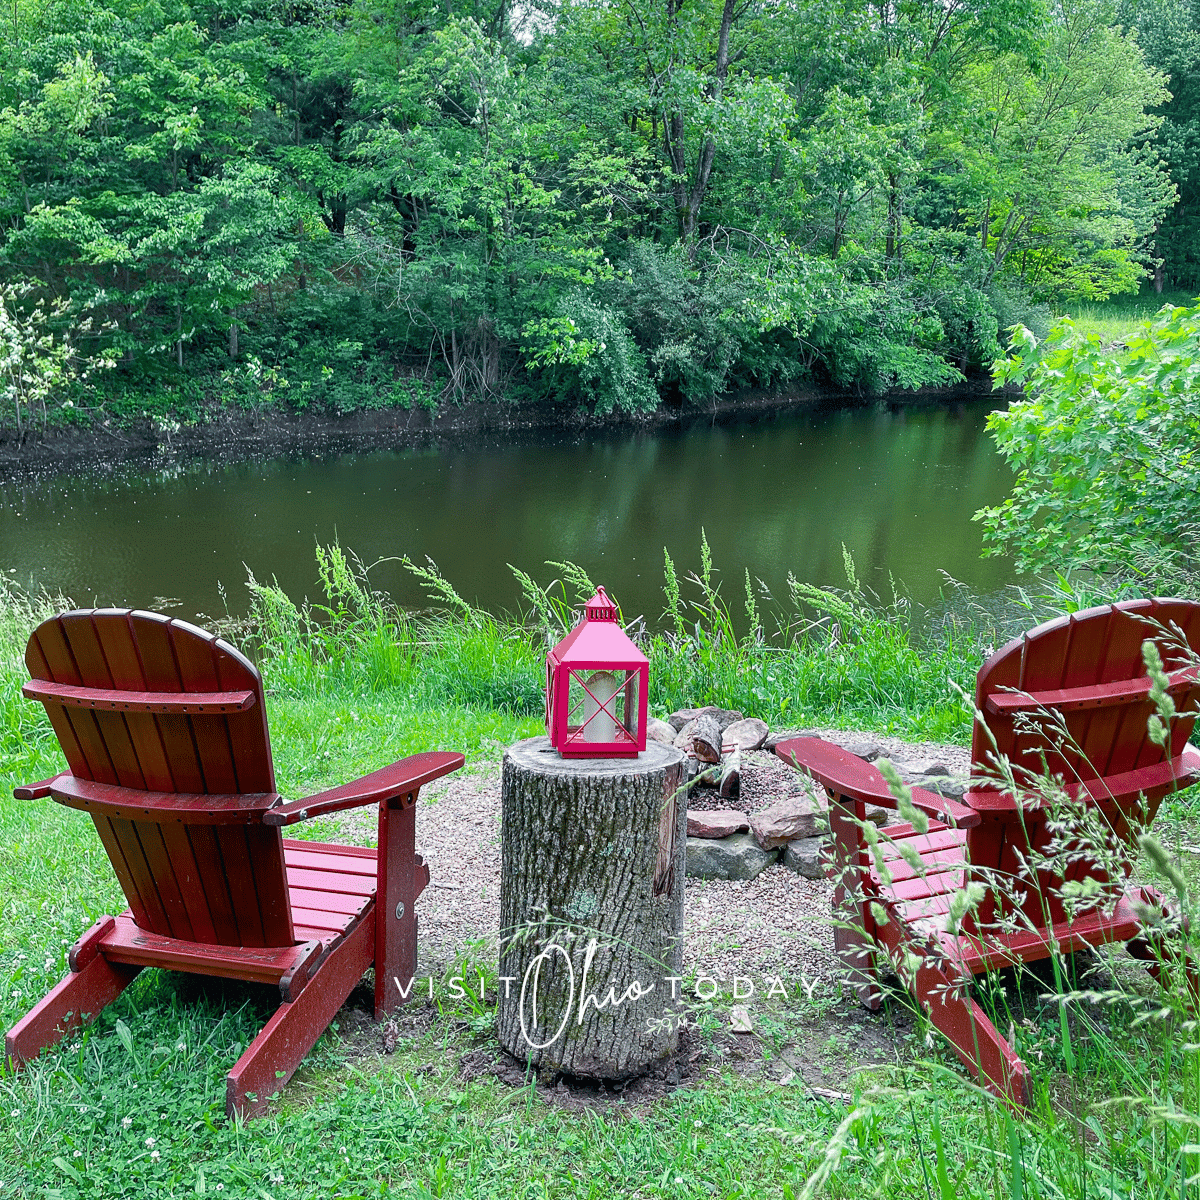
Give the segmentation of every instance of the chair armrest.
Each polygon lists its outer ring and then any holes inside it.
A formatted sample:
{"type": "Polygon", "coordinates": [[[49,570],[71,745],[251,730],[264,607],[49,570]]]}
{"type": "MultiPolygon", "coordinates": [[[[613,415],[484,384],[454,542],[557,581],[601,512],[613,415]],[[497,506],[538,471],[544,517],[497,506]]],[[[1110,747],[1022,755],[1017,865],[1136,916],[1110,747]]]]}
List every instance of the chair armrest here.
{"type": "Polygon", "coordinates": [[[466,758],[459,752],[426,752],[410,756],[353,782],[312,796],[270,809],[263,816],[263,823],[270,826],[284,826],[329,813],[383,801],[415,791],[422,785],[462,767],[466,758]]]}
{"type": "Polygon", "coordinates": [[[50,795],[52,786],[59,776],[35,783],[16,787],[13,791],[14,798],[21,800],[41,799],[50,795]]]}
{"type": "MultiPolygon", "coordinates": [[[[879,770],[845,750],[819,738],[795,738],[779,743],[775,751],[778,756],[837,795],[895,810],[897,802],[879,770]]],[[[980,824],[981,816],[968,806],[919,787],[912,787],[911,791],[914,808],[948,825],[967,828],[980,824]]]]}

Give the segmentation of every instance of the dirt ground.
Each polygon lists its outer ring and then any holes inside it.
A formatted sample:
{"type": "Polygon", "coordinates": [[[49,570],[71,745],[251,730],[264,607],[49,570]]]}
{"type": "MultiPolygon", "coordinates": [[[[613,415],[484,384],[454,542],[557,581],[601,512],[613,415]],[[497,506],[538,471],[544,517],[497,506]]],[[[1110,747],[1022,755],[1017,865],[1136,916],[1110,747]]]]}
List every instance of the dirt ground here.
{"type": "MultiPolygon", "coordinates": [[[[857,1070],[911,1058],[916,1026],[913,1012],[902,999],[870,1014],[842,984],[842,971],[834,953],[830,909],[832,886],[827,880],[809,880],[775,864],[749,882],[687,879],[685,890],[684,975],[714,979],[720,988],[710,1004],[696,1005],[691,1024],[681,1029],[679,1050],[635,1080],[605,1084],[547,1076],[531,1080],[524,1065],[501,1050],[493,1032],[480,1032],[461,1019],[454,1038],[463,1079],[490,1075],[515,1088],[533,1085],[549,1103],[567,1108],[641,1104],[727,1071],[805,1089],[834,1103],[850,1095],[857,1070]],[[753,1031],[732,1031],[730,982],[735,974],[755,980],[760,994],[748,1005],[753,1031]],[[788,997],[762,1001],[765,979],[783,979],[788,997]]],[[[500,855],[500,766],[493,761],[440,781],[422,794],[418,815],[418,850],[431,866],[431,884],[419,900],[419,980],[441,979],[473,962],[493,962],[499,925],[500,855]]],[[[378,1026],[371,1017],[369,998],[364,994],[343,1013],[341,1033],[362,1057],[386,1055],[445,1020],[427,994],[409,1004],[394,1022],[378,1026]]],[[[741,807],[751,812],[808,787],[795,772],[767,751],[746,755],[741,807]]],[[[964,769],[966,752],[959,747],[913,746],[890,742],[882,749],[897,761],[944,761],[952,772],[964,769]]],[[[339,822],[338,840],[370,842],[374,815],[355,812],[339,822]]]]}

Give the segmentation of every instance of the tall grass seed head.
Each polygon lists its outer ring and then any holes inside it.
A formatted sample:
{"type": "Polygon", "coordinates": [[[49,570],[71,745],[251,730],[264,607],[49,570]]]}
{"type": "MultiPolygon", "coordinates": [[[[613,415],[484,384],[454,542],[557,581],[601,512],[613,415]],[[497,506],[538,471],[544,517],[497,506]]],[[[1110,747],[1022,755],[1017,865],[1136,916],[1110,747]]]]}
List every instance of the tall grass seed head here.
{"type": "Polygon", "coordinates": [[[911,824],[918,833],[923,835],[927,833],[929,821],[927,815],[916,808],[913,803],[911,789],[904,781],[894,764],[888,758],[879,758],[875,764],[886,782],[892,795],[896,799],[898,811],[903,819],[911,824]]]}

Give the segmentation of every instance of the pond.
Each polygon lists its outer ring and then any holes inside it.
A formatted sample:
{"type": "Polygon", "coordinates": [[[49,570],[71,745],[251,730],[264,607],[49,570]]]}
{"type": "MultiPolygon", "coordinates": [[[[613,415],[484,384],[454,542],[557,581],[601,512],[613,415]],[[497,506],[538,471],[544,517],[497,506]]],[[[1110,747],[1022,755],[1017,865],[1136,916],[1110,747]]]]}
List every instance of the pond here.
{"type": "MultiPolygon", "coordinates": [[[[72,470],[0,481],[0,569],[22,583],[63,592],[80,604],[170,605],[175,616],[246,611],[246,569],[279,583],[295,598],[317,595],[314,545],[338,540],[365,560],[432,557],[461,595],[495,610],[517,609],[521,593],[507,563],[547,581],[557,575],[545,560],[574,559],[619,599],[628,618],[642,612],[653,622],[662,611],[663,550],[668,549],[682,577],[698,568],[703,529],[726,597],[740,606],[746,570],[782,599],[789,570],[801,581],[844,586],[842,547],[850,551],[862,580],[889,598],[892,578],[918,603],[936,601],[946,572],[981,592],[994,591],[1013,580],[1007,560],[981,560],[976,509],[1004,498],[1013,479],[983,426],[996,402],[972,396],[947,405],[806,412],[694,422],[654,433],[622,431],[576,438],[561,433],[467,439],[452,449],[375,451],[240,461],[141,462],[110,469],[72,470]]],[[[370,579],[402,604],[421,605],[421,587],[396,561],[375,566],[370,579]]]]}

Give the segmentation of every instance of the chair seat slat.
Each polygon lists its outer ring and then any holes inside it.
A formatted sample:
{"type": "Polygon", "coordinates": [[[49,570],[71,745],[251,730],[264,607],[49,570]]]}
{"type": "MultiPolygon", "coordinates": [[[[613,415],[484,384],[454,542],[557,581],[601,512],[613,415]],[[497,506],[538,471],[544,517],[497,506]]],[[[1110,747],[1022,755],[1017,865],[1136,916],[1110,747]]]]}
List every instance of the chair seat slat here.
{"type": "Polygon", "coordinates": [[[79,686],[40,680],[29,680],[21,690],[27,698],[68,707],[161,714],[211,715],[246,711],[256,703],[255,692],[248,690],[221,692],[164,692],[130,691],[79,686]]]}

